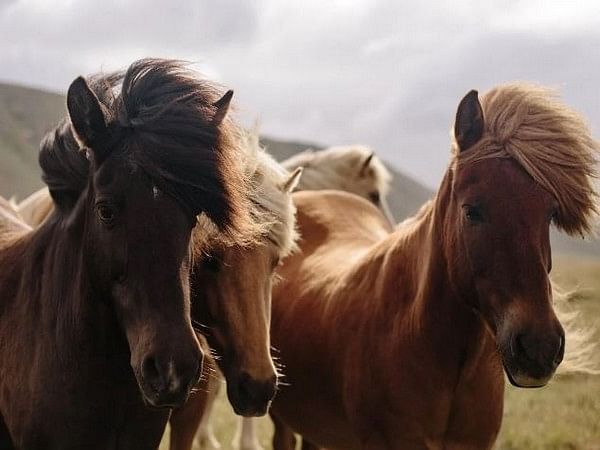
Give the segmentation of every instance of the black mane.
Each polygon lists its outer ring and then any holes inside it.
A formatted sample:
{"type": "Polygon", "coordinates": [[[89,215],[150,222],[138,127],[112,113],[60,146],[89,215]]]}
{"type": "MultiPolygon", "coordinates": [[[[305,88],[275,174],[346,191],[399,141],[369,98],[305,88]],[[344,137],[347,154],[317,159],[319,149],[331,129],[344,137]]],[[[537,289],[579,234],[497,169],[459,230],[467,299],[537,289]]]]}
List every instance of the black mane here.
{"type": "MultiPolygon", "coordinates": [[[[88,83],[104,107],[112,139],[107,144],[111,152],[119,148],[128,153],[128,160],[144,171],[160,189],[173,197],[193,216],[205,211],[221,229],[240,228],[235,222],[235,216],[241,208],[242,194],[229,187],[245,184],[240,172],[236,171],[234,140],[238,131],[228,119],[220,124],[212,123],[216,109],[213,104],[220,98],[218,86],[193,74],[179,61],[156,59],[143,59],[132,64],[125,73],[119,72],[106,75],[96,75],[88,79],[88,83]]],[[[42,142],[39,158],[44,180],[52,191],[68,191],[78,195],[86,186],[90,165],[74,137],[69,121],[65,119],[58,127],[47,135],[42,142]]]]}

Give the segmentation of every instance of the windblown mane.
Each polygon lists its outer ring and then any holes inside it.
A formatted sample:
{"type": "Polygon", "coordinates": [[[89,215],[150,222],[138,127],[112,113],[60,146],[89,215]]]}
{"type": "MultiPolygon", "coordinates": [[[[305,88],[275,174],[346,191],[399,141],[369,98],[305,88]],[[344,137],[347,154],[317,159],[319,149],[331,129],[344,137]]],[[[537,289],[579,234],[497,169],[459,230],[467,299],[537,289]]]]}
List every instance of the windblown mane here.
{"type": "Polygon", "coordinates": [[[553,195],[559,204],[559,212],[554,224],[561,230],[571,235],[589,233],[593,227],[593,218],[598,211],[593,179],[597,176],[599,145],[592,137],[584,120],[581,116],[558,101],[556,93],[544,88],[521,84],[510,84],[497,87],[488,92],[482,99],[485,129],[482,139],[468,151],[457,154],[455,140],[453,146],[456,164],[467,164],[489,158],[514,158],[534,180],[553,195]]]}
{"type": "MultiPolygon", "coordinates": [[[[248,220],[244,194],[245,181],[238,161],[237,128],[228,117],[216,127],[212,121],[216,111],[214,104],[221,96],[219,87],[189,71],[182,62],[156,59],[145,59],[133,63],[124,74],[118,73],[91,77],[89,84],[105,108],[108,125],[114,141],[124,140],[129,162],[145,172],[161,190],[172,196],[190,213],[206,212],[218,227],[232,236],[244,233],[248,220]]],[[[89,163],[81,152],[68,121],[64,121],[43,140],[39,157],[44,179],[51,191],[66,190],[78,194],[85,188],[88,179],[89,163]]]]}
{"type": "MultiPolygon", "coordinates": [[[[253,234],[249,235],[244,245],[255,244],[267,239],[274,243],[279,249],[281,257],[285,256],[295,249],[297,237],[295,226],[295,208],[291,202],[290,195],[282,190],[282,186],[287,180],[290,174],[261,147],[259,141],[259,133],[255,130],[249,131],[239,130],[238,143],[241,152],[245,175],[249,182],[248,197],[250,201],[250,213],[253,223],[253,234]]],[[[202,227],[208,231],[205,242],[194,241],[195,245],[202,244],[201,249],[212,248],[221,241],[218,237],[218,232],[208,217],[201,215],[198,220],[202,227]]]]}
{"type": "Polygon", "coordinates": [[[371,160],[362,177],[361,174],[361,166],[373,152],[369,147],[357,145],[350,146],[338,146],[319,151],[307,150],[291,157],[282,163],[285,168],[291,171],[298,167],[304,167],[302,176],[295,191],[308,190],[333,189],[343,190],[365,197],[374,191],[378,191],[383,197],[387,194],[391,180],[391,175],[384,165],[375,155],[371,160]]]}

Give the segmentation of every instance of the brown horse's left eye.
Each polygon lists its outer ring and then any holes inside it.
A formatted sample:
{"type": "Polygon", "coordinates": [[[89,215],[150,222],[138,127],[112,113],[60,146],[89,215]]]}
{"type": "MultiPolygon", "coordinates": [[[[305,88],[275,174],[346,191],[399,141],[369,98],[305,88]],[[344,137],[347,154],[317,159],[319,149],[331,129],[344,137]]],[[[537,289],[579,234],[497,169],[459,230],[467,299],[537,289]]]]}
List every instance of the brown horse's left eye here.
{"type": "Polygon", "coordinates": [[[101,221],[107,224],[112,224],[116,217],[116,210],[111,206],[102,204],[97,206],[97,214],[101,221]]]}
{"type": "Polygon", "coordinates": [[[464,208],[464,213],[466,218],[469,222],[473,224],[480,223],[484,221],[484,219],[481,208],[477,206],[465,205],[464,208]]]}

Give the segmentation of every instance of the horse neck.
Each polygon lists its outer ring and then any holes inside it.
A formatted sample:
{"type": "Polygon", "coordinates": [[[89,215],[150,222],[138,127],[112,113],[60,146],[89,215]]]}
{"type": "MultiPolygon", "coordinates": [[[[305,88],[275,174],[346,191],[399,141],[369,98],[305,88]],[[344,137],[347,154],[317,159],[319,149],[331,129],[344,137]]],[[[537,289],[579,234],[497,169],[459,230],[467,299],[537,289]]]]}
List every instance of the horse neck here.
{"type": "MultiPolygon", "coordinates": [[[[463,345],[471,339],[473,335],[482,333],[482,323],[468,307],[451,281],[448,270],[449,264],[444,253],[444,223],[451,198],[451,171],[444,178],[436,198],[409,224],[400,226],[387,238],[376,245],[367,256],[368,263],[359,269],[365,280],[376,280],[372,297],[373,303],[366,306],[380,323],[387,322],[391,333],[400,335],[413,334],[411,338],[421,338],[431,345],[445,347],[452,343],[463,345]]],[[[396,335],[389,341],[397,341],[396,335]]]]}
{"type": "Polygon", "coordinates": [[[57,211],[37,229],[30,233],[23,242],[23,257],[20,262],[21,268],[20,289],[16,296],[38,326],[48,325],[57,329],[57,335],[64,335],[65,340],[75,333],[80,336],[85,330],[80,324],[90,322],[84,319],[94,314],[92,310],[97,303],[95,289],[91,282],[89,256],[85,250],[86,223],[85,222],[86,208],[79,206],[69,225],[64,222],[68,219],[60,217],[57,211]]]}

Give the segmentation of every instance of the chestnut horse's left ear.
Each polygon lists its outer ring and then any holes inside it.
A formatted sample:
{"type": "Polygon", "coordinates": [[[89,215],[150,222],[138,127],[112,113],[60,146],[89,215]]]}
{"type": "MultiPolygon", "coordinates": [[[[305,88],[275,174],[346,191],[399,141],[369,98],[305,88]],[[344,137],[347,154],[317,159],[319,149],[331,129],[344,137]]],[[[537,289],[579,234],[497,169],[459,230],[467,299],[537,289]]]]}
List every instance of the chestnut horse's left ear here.
{"type": "Polygon", "coordinates": [[[484,131],[484,120],[482,108],[478,98],[478,92],[472,89],[461,101],[457,110],[454,128],[454,135],[460,151],[467,150],[480,140],[484,131]]]}
{"type": "Polygon", "coordinates": [[[282,190],[287,193],[291,193],[294,190],[298,183],[300,178],[303,171],[303,167],[297,167],[291,174],[288,179],[284,182],[282,186],[282,190]]]}
{"type": "Polygon", "coordinates": [[[372,161],[375,154],[374,152],[371,152],[363,162],[361,165],[361,168],[359,173],[361,177],[362,176],[364,175],[371,162],[372,161]]]}

